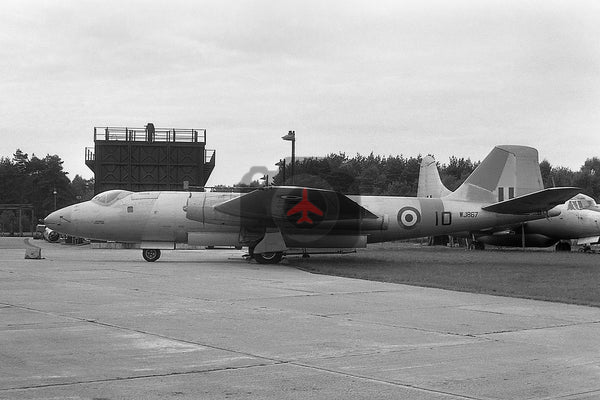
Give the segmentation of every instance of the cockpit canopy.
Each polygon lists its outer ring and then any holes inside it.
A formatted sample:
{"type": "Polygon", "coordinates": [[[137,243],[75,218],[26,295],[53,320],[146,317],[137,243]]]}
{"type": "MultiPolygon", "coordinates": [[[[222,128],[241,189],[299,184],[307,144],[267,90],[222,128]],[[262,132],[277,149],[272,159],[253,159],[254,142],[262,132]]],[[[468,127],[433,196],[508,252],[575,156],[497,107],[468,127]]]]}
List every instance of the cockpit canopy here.
{"type": "Polygon", "coordinates": [[[100,193],[94,197],[91,201],[99,205],[107,206],[127,196],[132,194],[134,192],[123,190],[111,190],[100,193]]]}
{"type": "Polygon", "coordinates": [[[568,201],[571,202],[575,202],[570,204],[571,207],[577,209],[585,209],[596,208],[597,204],[593,198],[584,194],[580,193],[568,201]]]}

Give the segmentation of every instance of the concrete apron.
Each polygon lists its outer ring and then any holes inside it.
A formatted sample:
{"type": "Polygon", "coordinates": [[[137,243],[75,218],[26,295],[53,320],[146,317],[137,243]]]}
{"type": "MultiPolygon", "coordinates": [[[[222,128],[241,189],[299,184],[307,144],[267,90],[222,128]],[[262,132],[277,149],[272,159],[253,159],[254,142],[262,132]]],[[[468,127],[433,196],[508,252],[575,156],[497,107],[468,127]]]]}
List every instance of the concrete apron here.
{"type": "Polygon", "coordinates": [[[156,264],[143,261],[139,250],[102,250],[30,241],[42,249],[44,259],[24,260],[23,239],[0,238],[0,399],[76,398],[211,399],[332,399],[365,398],[457,399],[600,398],[600,309],[587,307],[456,292],[309,274],[286,265],[268,266],[242,261],[240,251],[168,251],[156,264]]]}

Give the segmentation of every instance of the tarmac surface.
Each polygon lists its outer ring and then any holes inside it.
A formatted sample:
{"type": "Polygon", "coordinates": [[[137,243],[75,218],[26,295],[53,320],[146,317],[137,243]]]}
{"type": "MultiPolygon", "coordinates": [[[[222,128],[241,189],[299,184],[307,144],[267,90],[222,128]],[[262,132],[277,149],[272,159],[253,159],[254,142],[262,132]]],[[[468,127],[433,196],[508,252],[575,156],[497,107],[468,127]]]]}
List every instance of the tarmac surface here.
{"type": "Polygon", "coordinates": [[[474,294],[311,274],[284,264],[272,266],[243,261],[241,250],[164,252],[158,263],[145,263],[139,250],[95,250],[87,246],[68,246],[18,238],[0,238],[0,399],[400,399],[600,399],[600,308],[474,294]],[[25,248],[31,244],[42,248],[42,260],[24,259],[25,248]]]}

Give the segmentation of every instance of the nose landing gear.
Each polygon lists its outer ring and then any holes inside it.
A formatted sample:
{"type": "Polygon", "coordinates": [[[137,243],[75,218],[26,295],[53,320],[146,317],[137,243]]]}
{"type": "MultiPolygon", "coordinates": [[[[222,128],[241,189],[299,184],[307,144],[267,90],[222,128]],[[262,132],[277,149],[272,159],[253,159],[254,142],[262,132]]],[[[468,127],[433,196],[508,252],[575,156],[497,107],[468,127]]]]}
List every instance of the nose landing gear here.
{"type": "Polygon", "coordinates": [[[162,252],[158,249],[143,249],[142,254],[144,259],[149,262],[153,262],[157,261],[160,257],[162,252]]]}

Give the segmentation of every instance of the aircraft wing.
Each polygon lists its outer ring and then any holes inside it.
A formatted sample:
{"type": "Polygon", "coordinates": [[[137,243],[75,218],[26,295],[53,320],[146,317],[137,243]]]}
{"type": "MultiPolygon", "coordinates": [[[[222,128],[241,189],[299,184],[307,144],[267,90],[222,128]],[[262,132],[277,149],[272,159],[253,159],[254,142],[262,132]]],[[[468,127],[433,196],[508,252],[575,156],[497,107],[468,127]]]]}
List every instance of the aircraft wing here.
{"type": "Polygon", "coordinates": [[[527,214],[547,211],[560,204],[562,204],[581,191],[581,188],[571,187],[556,187],[542,190],[486,206],[482,207],[483,210],[504,214],[527,214]]]}
{"type": "Polygon", "coordinates": [[[288,216],[289,211],[298,212],[304,207],[297,207],[303,200],[303,191],[306,190],[306,199],[309,203],[305,209],[311,217],[320,222],[325,221],[357,220],[364,219],[377,219],[376,215],[341,193],[329,190],[286,186],[274,187],[262,188],[227,201],[215,206],[215,210],[231,215],[249,219],[268,220],[286,220],[290,218],[298,218],[298,216],[288,216]],[[322,216],[316,211],[321,210],[322,216]]]}

